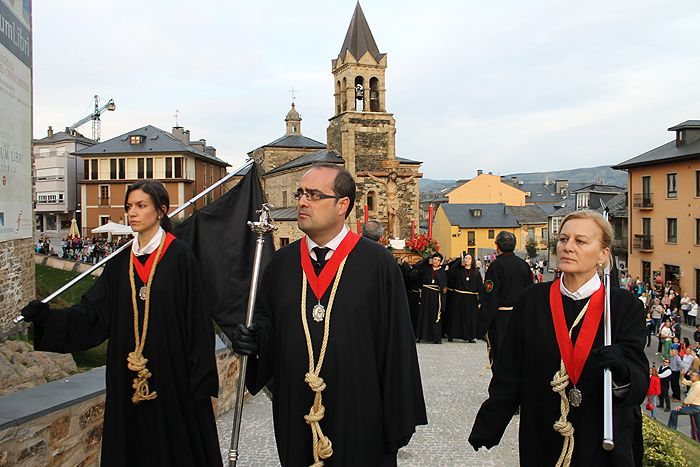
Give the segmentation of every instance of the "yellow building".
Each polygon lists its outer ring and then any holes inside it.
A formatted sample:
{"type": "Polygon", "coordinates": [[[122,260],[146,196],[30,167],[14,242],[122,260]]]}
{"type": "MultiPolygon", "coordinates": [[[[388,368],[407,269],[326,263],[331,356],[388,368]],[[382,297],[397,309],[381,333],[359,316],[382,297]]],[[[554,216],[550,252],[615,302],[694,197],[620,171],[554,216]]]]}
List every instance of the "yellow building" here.
{"type": "Polygon", "coordinates": [[[501,203],[508,206],[524,206],[526,203],[526,193],[519,189],[508,183],[504,183],[499,175],[485,174],[479,169],[478,176],[455,188],[446,195],[450,204],[469,203],[485,203],[490,204],[497,203],[501,203]]]}
{"type": "Polygon", "coordinates": [[[540,250],[546,249],[547,229],[547,217],[540,207],[532,205],[526,206],[507,206],[501,203],[491,204],[455,204],[447,203],[440,205],[436,213],[433,225],[433,236],[439,243],[441,252],[447,257],[456,257],[464,253],[468,253],[474,256],[482,257],[495,252],[495,240],[497,233],[503,230],[513,233],[516,238],[516,251],[524,252],[526,244],[529,238],[533,238],[537,243],[540,250]]]}
{"type": "Polygon", "coordinates": [[[629,240],[628,271],[634,277],[639,277],[648,283],[657,273],[666,281],[671,281],[680,287],[681,293],[687,293],[692,297],[700,298],[700,120],[690,120],[668,129],[676,134],[675,140],[619,164],[613,168],[627,171],[630,201],[628,211],[629,240]]]}

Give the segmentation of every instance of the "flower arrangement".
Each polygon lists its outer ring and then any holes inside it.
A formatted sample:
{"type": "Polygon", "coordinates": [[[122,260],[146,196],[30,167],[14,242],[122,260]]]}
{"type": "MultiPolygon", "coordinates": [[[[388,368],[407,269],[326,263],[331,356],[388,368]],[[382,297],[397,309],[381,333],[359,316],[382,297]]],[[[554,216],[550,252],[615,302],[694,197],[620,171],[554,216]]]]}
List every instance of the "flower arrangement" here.
{"type": "Polygon", "coordinates": [[[405,249],[412,252],[419,254],[421,257],[425,258],[430,256],[434,253],[439,251],[439,245],[437,241],[432,238],[428,238],[426,234],[420,234],[413,239],[406,241],[405,249]]]}

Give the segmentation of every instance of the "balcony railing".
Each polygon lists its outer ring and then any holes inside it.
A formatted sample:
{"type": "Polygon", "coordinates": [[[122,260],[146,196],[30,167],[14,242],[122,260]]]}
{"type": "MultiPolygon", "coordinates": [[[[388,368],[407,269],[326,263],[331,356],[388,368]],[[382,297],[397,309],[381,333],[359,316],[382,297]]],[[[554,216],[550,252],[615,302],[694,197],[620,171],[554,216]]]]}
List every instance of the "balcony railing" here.
{"type": "Polygon", "coordinates": [[[633,238],[633,249],[641,251],[653,251],[653,235],[640,235],[636,234],[633,238]]]}
{"type": "Polygon", "coordinates": [[[653,193],[637,193],[633,195],[633,207],[641,209],[653,209],[653,193]]]}

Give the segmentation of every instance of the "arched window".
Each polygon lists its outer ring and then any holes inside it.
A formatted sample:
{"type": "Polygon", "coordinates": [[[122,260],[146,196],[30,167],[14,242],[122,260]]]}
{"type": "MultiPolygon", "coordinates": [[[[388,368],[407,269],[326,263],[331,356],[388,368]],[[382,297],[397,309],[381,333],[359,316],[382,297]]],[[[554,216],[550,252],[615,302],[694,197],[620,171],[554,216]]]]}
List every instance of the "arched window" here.
{"type": "Polygon", "coordinates": [[[347,79],[343,78],[342,82],[341,97],[341,110],[346,112],[347,108],[347,79]]]}
{"type": "Polygon", "coordinates": [[[371,190],[367,194],[367,196],[366,203],[368,207],[368,211],[373,212],[374,212],[376,207],[375,204],[375,192],[371,190]]]}
{"type": "Polygon", "coordinates": [[[354,82],[354,87],[355,105],[354,109],[357,111],[365,111],[364,98],[365,94],[364,83],[364,78],[361,76],[356,76],[354,82]]]}
{"type": "Polygon", "coordinates": [[[374,112],[380,111],[379,100],[379,79],[373,76],[370,80],[370,111],[376,111],[374,112]]]}
{"type": "Polygon", "coordinates": [[[341,111],[341,84],[339,79],[336,83],[335,98],[336,110],[336,114],[339,114],[341,111]]]}

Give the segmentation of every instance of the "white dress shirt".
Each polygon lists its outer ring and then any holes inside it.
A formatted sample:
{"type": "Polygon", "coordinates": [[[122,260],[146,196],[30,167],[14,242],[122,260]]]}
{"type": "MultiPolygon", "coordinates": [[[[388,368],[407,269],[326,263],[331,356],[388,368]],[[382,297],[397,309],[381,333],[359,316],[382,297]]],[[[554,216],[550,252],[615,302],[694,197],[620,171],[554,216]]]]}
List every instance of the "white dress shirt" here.
{"type": "Polygon", "coordinates": [[[598,274],[594,274],[592,278],[584,284],[577,290],[573,292],[570,291],[565,287],[563,278],[564,274],[562,274],[562,278],[560,281],[560,291],[563,295],[573,299],[574,300],[581,300],[587,298],[591,296],[600,288],[601,282],[598,274]]]}
{"type": "Polygon", "coordinates": [[[156,233],[146,246],[142,248],[139,247],[139,243],[138,239],[139,233],[134,233],[135,237],[132,243],[132,251],[135,256],[140,256],[153,253],[159,246],[163,236],[165,233],[161,226],[156,233]]]}
{"type": "Polygon", "coordinates": [[[312,248],[319,247],[325,247],[331,249],[326,255],[326,260],[330,259],[335,251],[338,247],[349,231],[348,227],[344,224],[343,227],[338,235],[331,240],[325,245],[319,245],[314,242],[309,236],[306,236],[307,247],[311,257],[316,261],[318,261],[318,258],[316,258],[316,253],[312,248]]]}

